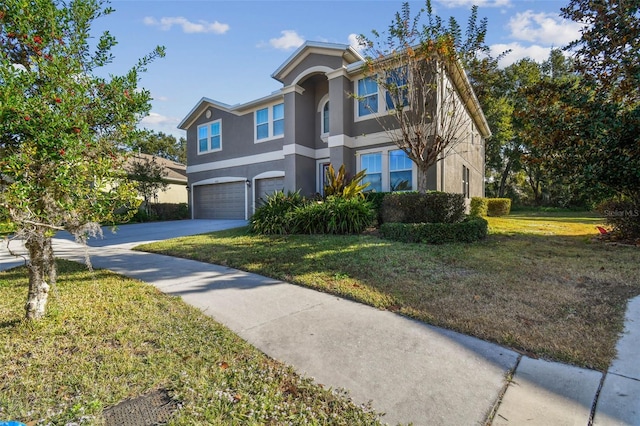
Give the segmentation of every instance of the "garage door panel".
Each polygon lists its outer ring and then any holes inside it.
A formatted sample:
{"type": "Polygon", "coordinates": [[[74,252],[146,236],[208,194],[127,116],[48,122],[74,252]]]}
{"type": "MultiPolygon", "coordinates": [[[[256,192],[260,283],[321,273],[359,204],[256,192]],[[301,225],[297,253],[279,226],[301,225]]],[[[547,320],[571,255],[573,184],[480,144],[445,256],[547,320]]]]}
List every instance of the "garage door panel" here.
{"type": "Polygon", "coordinates": [[[267,196],[277,191],[282,191],[284,186],[284,177],[278,177],[274,178],[260,179],[256,180],[256,207],[262,205],[267,196]]]}
{"type": "Polygon", "coordinates": [[[218,184],[194,186],[194,218],[199,219],[245,219],[245,182],[219,183],[218,184]]]}

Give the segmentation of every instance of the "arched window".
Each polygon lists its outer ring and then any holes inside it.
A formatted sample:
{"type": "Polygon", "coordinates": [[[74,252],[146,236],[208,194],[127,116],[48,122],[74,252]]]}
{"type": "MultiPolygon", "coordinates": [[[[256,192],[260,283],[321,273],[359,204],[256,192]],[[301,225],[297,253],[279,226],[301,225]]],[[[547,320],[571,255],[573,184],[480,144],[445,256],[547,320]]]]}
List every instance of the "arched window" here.
{"type": "Polygon", "coordinates": [[[330,131],[329,110],[329,101],[327,100],[323,107],[322,114],[322,133],[327,135],[330,131]]]}

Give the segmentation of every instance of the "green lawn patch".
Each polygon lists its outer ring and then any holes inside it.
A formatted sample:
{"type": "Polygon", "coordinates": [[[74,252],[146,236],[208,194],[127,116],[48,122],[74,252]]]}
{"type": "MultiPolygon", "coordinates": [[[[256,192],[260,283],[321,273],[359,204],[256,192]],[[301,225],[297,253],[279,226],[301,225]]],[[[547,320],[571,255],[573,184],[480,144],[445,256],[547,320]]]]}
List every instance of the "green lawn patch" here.
{"type": "Polygon", "coordinates": [[[305,235],[273,236],[250,235],[245,228],[176,239],[144,246],[139,249],[229,266],[353,299],[379,308],[401,313],[426,322],[495,342],[542,357],[605,370],[615,355],[615,343],[622,328],[627,299],[640,293],[640,250],[633,247],[611,246],[591,240],[598,234],[595,225],[602,221],[585,213],[536,213],[530,216],[527,212],[514,216],[488,218],[490,234],[486,240],[469,244],[447,244],[441,245],[409,244],[380,239],[374,235],[340,236],[305,235]]]}
{"type": "Polygon", "coordinates": [[[83,265],[59,260],[59,282],[50,295],[48,315],[40,322],[23,322],[27,280],[27,269],[18,268],[0,273],[0,419],[47,424],[103,424],[103,410],[125,399],[136,397],[157,389],[167,390],[179,407],[168,423],[173,425],[228,424],[378,424],[376,415],[349,402],[343,394],[325,389],[298,375],[290,368],[269,358],[221,325],[174,297],[164,295],[151,286],[101,269],[91,274],[83,265]]]}

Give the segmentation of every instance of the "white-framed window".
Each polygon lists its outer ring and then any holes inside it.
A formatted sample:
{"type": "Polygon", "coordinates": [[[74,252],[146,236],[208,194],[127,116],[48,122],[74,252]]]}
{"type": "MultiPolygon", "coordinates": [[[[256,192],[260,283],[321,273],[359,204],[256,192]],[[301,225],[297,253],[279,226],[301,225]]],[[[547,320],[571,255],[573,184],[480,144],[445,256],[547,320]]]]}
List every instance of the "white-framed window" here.
{"type": "Polygon", "coordinates": [[[402,149],[395,150],[389,151],[389,174],[390,190],[391,192],[402,191],[409,191],[413,189],[413,162],[402,149]]]}
{"type": "Polygon", "coordinates": [[[414,164],[408,157],[405,152],[395,147],[386,147],[363,151],[357,153],[358,161],[358,170],[366,170],[366,174],[362,183],[369,182],[370,184],[365,191],[385,192],[404,191],[410,191],[415,189],[414,183],[417,177],[417,169],[414,164]]]}
{"type": "Polygon", "coordinates": [[[378,100],[379,95],[378,90],[378,85],[376,81],[373,77],[364,77],[364,78],[357,80],[357,100],[356,98],[357,106],[357,117],[364,117],[373,114],[377,114],[379,105],[378,100]]]}
{"type": "Polygon", "coordinates": [[[198,138],[198,154],[220,151],[222,148],[222,130],[221,119],[198,126],[197,130],[198,138]]]}
{"type": "Polygon", "coordinates": [[[393,87],[396,94],[397,95],[393,96],[382,88],[377,83],[378,76],[364,77],[356,81],[356,97],[355,120],[357,121],[375,117],[377,115],[396,109],[396,104],[402,97],[405,108],[408,104],[408,73],[402,69],[396,69],[386,73],[386,83],[389,87],[393,87]],[[379,99],[384,99],[384,101],[379,101],[379,99]]]}
{"type": "Polygon", "coordinates": [[[370,183],[366,190],[367,191],[382,192],[382,152],[372,152],[374,153],[362,154],[360,158],[360,170],[366,170],[366,174],[362,182],[362,184],[370,183]]]}
{"type": "Polygon", "coordinates": [[[284,103],[281,103],[259,109],[255,111],[255,141],[260,142],[280,137],[284,134],[284,103]]]}

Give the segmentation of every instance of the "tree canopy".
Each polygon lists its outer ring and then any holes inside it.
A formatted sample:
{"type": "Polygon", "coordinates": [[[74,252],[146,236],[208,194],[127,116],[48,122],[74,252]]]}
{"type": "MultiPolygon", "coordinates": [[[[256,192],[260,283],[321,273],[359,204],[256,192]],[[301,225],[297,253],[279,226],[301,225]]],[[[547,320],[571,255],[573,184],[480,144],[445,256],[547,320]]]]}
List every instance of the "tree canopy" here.
{"type": "Polygon", "coordinates": [[[131,144],[137,137],[136,125],[150,110],[150,92],[138,88],[139,75],[154,58],[165,55],[161,47],[141,59],[125,76],[97,77],[97,71],[113,60],[111,50],[117,41],[107,32],[92,40],[91,25],[94,20],[113,12],[104,0],[5,0],[0,11],[0,173],[1,180],[0,208],[4,209],[17,230],[15,238],[22,239],[29,253],[29,293],[26,309],[27,318],[36,319],[44,316],[49,286],[55,283],[55,266],[50,238],[59,230],[68,230],[80,239],[99,228],[97,223],[113,220],[116,209],[136,205],[135,194],[121,167],[120,148],[131,144]]]}

